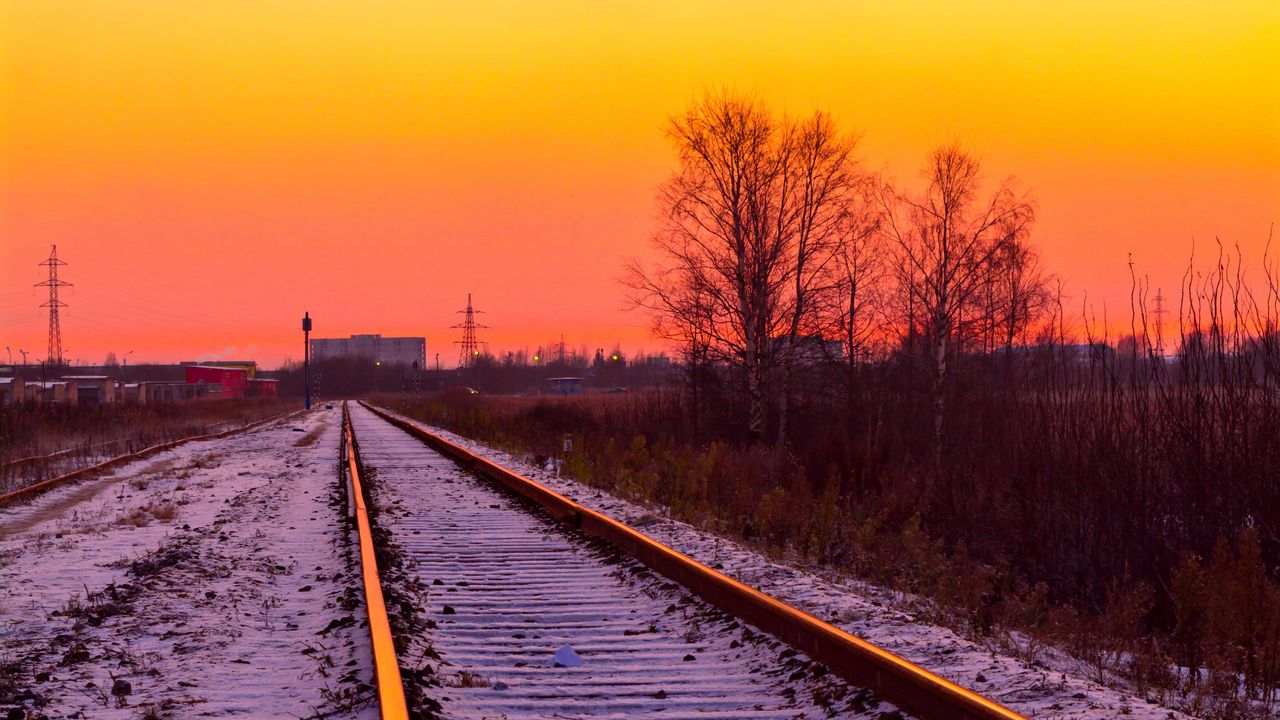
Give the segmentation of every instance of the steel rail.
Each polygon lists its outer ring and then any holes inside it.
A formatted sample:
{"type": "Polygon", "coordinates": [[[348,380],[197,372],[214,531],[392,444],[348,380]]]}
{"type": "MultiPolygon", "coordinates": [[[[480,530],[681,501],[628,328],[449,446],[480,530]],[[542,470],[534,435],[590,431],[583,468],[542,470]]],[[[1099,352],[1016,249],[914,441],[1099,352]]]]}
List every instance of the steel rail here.
{"type": "MultiPolygon", "coordinates": [[[[129,437],[122,437],[85,445],[79,445],[42,455],[27,456],[7,461],[0,465],[0,472],[25,464],[34,464],[40,462],[47,462],[65,456],[72,455],[78,452],[86,453],[92,450],[110,446],[130,443],[133,439],[129,437]]],[[[206,430],[222,423],[211,423],[203,426],[206,430]]],[[[241,427],[233,428],[233,430],[244,429],[241,427]]]]}
{"type": "Polygon", "coordinates": [[[383,409],[360,400],[370,411],[423,441],[460,465],[534,502],[553,517],[607,543],[695,593],[716,606],[821,661],[850,680],[879,693],[889,701],[925,717],[940,720],[1028,720],[1024,716],[970,690],[926,670],[909,661],[718,572],[620,522],[569,499],[547,487],[488,460],[383,409]]]}
{"type": "Polygon", "coordinates": [[[377,567],[376,553],[360,478],[358,451],[346,401],[343,402],[343,448],[349,484],[348,488],[349,504],[356,523],[359,541],[362,575],[373,655],[380,716],[384,720],[407,720],[408,714],[403,685],[377,567]]]}
{"type": "Polygon", "coordinates": [[[21,500],[33,497],[84,475],[103,470],[127,462],[144,458],[189,442],[217,439],[249,430],[268,423],[293,417],[302,414],[305,410],[299,410],[279,414],[220,432],[186,437],[148,447],[138,451],[114,457],[94,465],[78,469],[60,476],[32,484],[5,494],[0,495],[0,508],[21,500]]]}
{"type": "Polygon", "coordinates": [[[73,454],[77,452],[88,452],[95,449],[127,442],[131,439],[124,437],[81,446],[75,446],[44,455],[32,455],[7,461],[0,467],[0,471],[4,471],[22,464],[33,464],[39,462],[45,462],[73,454]]]}

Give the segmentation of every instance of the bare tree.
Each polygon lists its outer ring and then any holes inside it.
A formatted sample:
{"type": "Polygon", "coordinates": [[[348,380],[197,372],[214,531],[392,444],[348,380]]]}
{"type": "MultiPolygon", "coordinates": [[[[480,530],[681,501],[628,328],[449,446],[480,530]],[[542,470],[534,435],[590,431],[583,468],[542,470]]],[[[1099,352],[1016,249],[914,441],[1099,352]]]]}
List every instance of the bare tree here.
{"type": "Polygon", "coordinates": [[[1001,185],[987,201],[980,198],[981,166],[979,159],[953,143],[933,150],[926,171],[929,183],[919,196],[909,196],[886,185],[880,195],[884,215],[883,230],[887,242],[892,246],[900,295],[914,330],[917,323],[927,343],[931,371],[936,453],[941,453],[949,362],[954,352],[953,345],[972,328],[990,321],[980,301],[983,291],[997,275],[1001,253],[1007,254],[1008,245],[1025,234],[1035,219],[1032,203],[1016,196],[1007,182],[1001,185]]]}
{"type": "Polygon", "coordinates": [[[839,353],[824,342],[823,347],[829,361],[839,372],[845,384],[846,404],[851,410],[856,402],[858,368],[869,361],[884,342],[886,330],[887,270],[879,224],[879,214],[868,196],[875,188],[875,178],[866,178],[861,184],[861,191],[853,194],[846,203],[840,217],[838,245],[831,272],[831,291],[823,295],[820,311],[822,336],[839,341],[839,353]]]}
{"type": "Polygon", "coordinates": [[[653,240],[662,258],[648,271],[633,263],[629,279],[639,304],[653,311],[659,334],[706,338],[708,355],[743,369],[748,401],[748,433],[757,440],[765,433],[765,380],[772,362],[772,349],[769,338],[782,322],[778,298],[787,281],[782,244],[775,231],[779,223],[778,188],[785,176],[779,159],[779,126],[761,101],[727,93],[705,95],[682,116],[671,119],[667,133],[679,153],[680,170],[659,189],[663,223],[653,240]]]}
{"type": "Polygon", "coordinates": [[[994,309],[993,323],[1007,357],[1011,359],[1013,346],[1028,333],[1034,325],[1044,317],[1051,307],[1052,295],[1049,287],[1053,277],[1042,270],[1038,249],[1029,242],[1030,223],[1026,217],[1013,215],[1006,219],[1008,227],[1000,229],[1000,234],[1005,238],[993,259],[995,266],[992,286],[997,305],[994,309]]]}
{"type": "Polygon", "coordinates": [[[637,303],[653,311],[658,333],[688,343],[696,338],[711,359],[740,368],[746,389],[749,434],[754,441],[764,438],[768,407],[786,380],[785,365],[794,354],[797,338],[811,328],[818,295],[830,287],[825,284],[836,249],[841,202],[857,175],[850,158],[856,141],[839,133],[833,121],[822,112],[800,122],[778,118],[758,99],[729,93],[708,94],[669,124],[668,133],[681,158],[679,171],[661,187],[659,196],[663,225],[653,239],[661,258],[651,269],[631,264],[628,281],[637,303]]]}
{"type": "Polygon", "coordinates": [[[820,310],[827,296],[843,290],[844,275],[840,268],[855,189],[862,183],[862,173],[853,156],[857,141],[855,137],[840,132],[832,118],[826,113],[817,112],[808,118],[785,124],[781,149],[784,181],[780,191],[779,237],[784,244],[791,282],[790,293],[785,298],[789,320],[785,335],[776,339],[780,374],[777,443],[785,443],[792,376],[798,366],[807,366],[825,347],[820,310]]]}

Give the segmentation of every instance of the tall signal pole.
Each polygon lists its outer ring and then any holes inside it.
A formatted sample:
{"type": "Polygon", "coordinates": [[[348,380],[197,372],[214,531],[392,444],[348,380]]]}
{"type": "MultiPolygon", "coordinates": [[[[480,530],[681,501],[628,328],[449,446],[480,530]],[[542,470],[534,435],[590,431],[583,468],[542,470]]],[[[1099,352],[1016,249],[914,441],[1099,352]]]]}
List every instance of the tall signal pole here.
{"type": "Polygon", "coordinates": [[[59,288],[71,286],[71,283],[60,280],[58,276],[58,267],[68,265],[56,257],[56,243],[52,248],[49,258],[39,265],[48,267],[49,279],[34,286],[39,287],[49,287],[49,300],[40,306],[49,308],[48,346],[46,364],[56,368],[63,365],[63,354],[60,327],[59,309],[67,306],[59,300],[59,288]]]}
{"type": "Polygon", "coordinates": [[[309,312],[304,312],[304,317],[302,321],[302,327],[304,334],[304,379],[305,409],[311,410],[311,378],[309,368],[309,334],[312,328],[312,321],[309,316],[309,312]]]}

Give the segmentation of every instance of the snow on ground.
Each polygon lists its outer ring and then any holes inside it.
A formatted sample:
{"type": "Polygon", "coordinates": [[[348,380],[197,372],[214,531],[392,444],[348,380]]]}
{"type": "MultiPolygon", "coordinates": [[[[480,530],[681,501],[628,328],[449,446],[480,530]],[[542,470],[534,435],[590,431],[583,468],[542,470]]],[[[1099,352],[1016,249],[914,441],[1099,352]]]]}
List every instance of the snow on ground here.
{"type": "Polygon", "coordinates": [[[1049,649],[1033,661],[1003,655],[945,628],[920,621],[913,609],[925,605],[923,600],[838,575],[829,570],[780,564],[743,545],[654,513],[661,512],[580,484],[501,451],[439,428],[405,418],[421,427],[541,483],[582,504],[624,522],[683,553],[730,576],[907,659],[939,675],[993,699],[1020,713],[1037,718],[1133,718],[1139,720],[1180,720],[1189,716],[1087,679],[1084,663],[1049,649]]]}
{"type": "Polygon", "coordinates": [[[305,717],[322,712],[373,718],[371,666],[359,580],[336,492],[340,411],[323,410],[221,439],[190,443],[44,494],[27,504],[0,510],[0,711],[32,718],[305,717]]]}

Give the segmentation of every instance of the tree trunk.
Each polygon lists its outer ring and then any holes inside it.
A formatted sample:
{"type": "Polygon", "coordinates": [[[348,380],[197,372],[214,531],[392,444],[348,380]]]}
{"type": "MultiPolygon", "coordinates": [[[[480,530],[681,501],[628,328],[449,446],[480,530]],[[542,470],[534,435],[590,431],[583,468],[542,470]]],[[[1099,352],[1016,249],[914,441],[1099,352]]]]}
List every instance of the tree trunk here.
{"type": "Polygon", "coordinates": [[[747,366],[747,383],[749,408],[748,425],[749,441],[753,444],[758,444],[763,440],[765,433],[765,398],[759,363],[755,362],[747,366]]]}
{"type": "Polygon", "coordinates": [[[947,333],[939,332],[935,342],[935,369],[933,387],[934,432],[935,456],[936,463],[940,468],[941,464],[944,436],[945,385],[948,368],[947,363],[947,333]]]}
{"type": "Polygon", "coordinates": [[[789,373],[784,369],[781,387],[779,393],[778,406],[779,416],[776,443],[779,448],[783,447],[786,442],[786,435],[788,422],[789,402],[789,373]]]}

